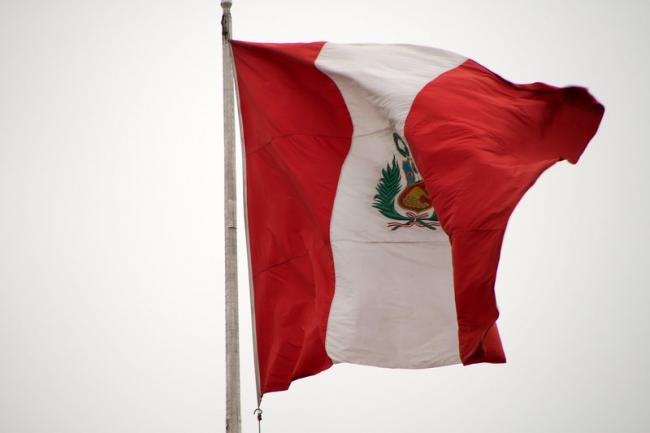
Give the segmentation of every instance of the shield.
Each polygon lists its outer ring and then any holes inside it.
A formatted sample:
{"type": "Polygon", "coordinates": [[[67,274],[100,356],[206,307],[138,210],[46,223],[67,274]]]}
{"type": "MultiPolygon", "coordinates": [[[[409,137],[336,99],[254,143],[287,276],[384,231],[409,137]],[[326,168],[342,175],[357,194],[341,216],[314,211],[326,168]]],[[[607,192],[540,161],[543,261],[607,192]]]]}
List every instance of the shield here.
{"type": "Polygon", "coordinates": [[[421,212],[429,209],[432,207],[431,198],[429,195],[423,182],[419,181],[408,186],[399,195],[397,200],[400,207],[417,212],[421,212]]]}

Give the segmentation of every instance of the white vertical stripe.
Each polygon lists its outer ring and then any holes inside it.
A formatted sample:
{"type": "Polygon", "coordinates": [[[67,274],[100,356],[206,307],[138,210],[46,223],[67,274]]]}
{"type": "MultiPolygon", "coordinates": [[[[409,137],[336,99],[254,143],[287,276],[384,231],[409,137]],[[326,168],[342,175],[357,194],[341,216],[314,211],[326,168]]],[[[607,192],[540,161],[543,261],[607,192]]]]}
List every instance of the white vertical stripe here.
{"type": "MultiPolygon", "coordinates": [[[[323,48],[316,62],[318,68],[332,78],[341,92],[352,118],[354,132],[350,151],[343,166],[335,200],[330,231],[336,278],[335,292],[328,321],[326,347],[328,354],[334,361],[400,368],[421,368],[460,363],[451,262],[451,251],[447,235],[440,228],[435,232],[423,227],[403,227],[393,231],[386,224],[392,221],[371,206],[383,168],[396,157],[400,159],[391,135],[396,132],[403,137],[404,123],[414,98],[425,85],[439,75],[461,64],[466,58],[442,50],[404,45],[341,45],[328,43],[323,48]]],[[[407,185],[402,175],[402,187],[407,185]]]]}

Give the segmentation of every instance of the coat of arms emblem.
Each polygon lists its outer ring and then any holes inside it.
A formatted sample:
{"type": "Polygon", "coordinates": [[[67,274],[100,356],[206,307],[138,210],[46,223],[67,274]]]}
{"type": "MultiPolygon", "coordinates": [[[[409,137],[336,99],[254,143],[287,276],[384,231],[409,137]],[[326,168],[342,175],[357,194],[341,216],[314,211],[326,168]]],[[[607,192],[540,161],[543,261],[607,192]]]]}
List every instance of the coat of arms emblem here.
{"type": "Polygon", "coordinates": [[[408,146],[402,137],[396,133],[393,133],[393,140],[400,157],[399,162],[394,154],[392,161],[382,171],[382,175],[376,187],[376,194],[373,199],[372,206],[378,210],[382,215],[392,220],[386,225],[394,231],[403,227],[423,227],[434,231],[440,224],[436,213],[432,206],[431,198],[427,191],[422,178],[411,156],[408,146]],[[402,181],[402,172],[405,177],[402,181]]]}

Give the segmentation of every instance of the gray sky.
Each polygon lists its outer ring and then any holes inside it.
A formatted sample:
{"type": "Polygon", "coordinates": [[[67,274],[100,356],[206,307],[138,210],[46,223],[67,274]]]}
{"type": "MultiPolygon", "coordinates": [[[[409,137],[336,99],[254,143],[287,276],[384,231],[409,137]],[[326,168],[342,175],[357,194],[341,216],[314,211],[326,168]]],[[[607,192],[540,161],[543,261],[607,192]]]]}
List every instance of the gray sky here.
{"type": "MultiPolygon", "coordinates": [[[[2,0],[0,8],[0,431],[10,433],[202,433],[222,431],[224,414],[221,93],[219,7],[217,1],[2,0]]],[[[469,56],[512,81],[586,85],[607,109],[601,128],[577,166],[561,163],[546,172],[517,208],[508,227],[497,283],[501,333],[509,362],[505,365],[458,366],[419,371],[397,371],[340,364],[321,374],[296,382],[288,392],[266,395],[264,432],[470,432],[643,432],[650,421],[649,324],[650,256],[648,146],[650,51],[647,24],[650,8],[644,1],[308,1],[233,0],[235,38],[260,41],[404,42],[439,47],[469,56]]],[[[243,431],[253,432],[255,401],[246,262],[243,248],[240,255],[243,431]]]]}

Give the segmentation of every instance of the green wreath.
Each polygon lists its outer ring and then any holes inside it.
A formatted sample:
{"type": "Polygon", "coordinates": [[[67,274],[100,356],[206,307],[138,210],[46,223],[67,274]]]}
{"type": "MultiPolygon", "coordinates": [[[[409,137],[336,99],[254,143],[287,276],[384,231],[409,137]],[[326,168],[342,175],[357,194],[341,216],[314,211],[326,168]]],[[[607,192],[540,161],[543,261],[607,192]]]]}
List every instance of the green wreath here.
{"type": "MultiPolygon", "coordinates": [[[[382,175],[376,187],[376,194],[373,198],[372,207],[378,209],[381,214],[388,218],[399,221],[412,221],[419,225],[435,231],[437,228],[426,221],[439,222],[438,217],[435,210],[430,217],[422,218],[413,218],[405,216],[397,212],[395,208],[395,199],[401,191],[401,177],[400,170],[394,156],[392,162],[387,164],[386,168],[382,169],[382,175]]],[[[393,231],[401,227],[397,225],[392,227],[393,231]]]]}

